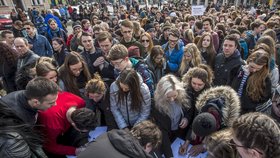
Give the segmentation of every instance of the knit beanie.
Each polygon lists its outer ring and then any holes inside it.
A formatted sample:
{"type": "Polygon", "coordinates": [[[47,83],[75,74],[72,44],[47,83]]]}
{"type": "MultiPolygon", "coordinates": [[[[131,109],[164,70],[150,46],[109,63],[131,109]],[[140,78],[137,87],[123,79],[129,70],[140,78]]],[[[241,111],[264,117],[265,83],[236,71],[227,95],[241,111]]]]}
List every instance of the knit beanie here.
{"type": "Polygon", "coordinates": [[[74,22],[73,21],[72,28],[74,29],[78,27],[82,28],[81,27],[81,23],[78,21],[74,22]]]}
{"type": "Polygon", "coordinates": [[[211,114],[207,112],[200,113],[202,114],[197,115],[193,121],[192,128],[194,133],[199,136],[202,137],[203,137],[207,136],[216,131],[216,121],[215,117],[211,114]]]}

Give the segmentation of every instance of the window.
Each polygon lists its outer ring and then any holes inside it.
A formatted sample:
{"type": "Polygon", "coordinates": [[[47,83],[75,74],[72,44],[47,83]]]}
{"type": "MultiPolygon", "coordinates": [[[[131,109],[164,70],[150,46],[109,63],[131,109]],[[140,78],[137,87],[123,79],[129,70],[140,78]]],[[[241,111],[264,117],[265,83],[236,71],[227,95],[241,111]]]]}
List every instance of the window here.
{"type": "Polygon", "coordinates": [[[43,5],[43,0],[31,0],[32,5],[43,5]]]}
{"type": "Polygon", "coordinates": [[[0,0],[0,6],[6,6],[6,4],[5,0],[0,0]]]}

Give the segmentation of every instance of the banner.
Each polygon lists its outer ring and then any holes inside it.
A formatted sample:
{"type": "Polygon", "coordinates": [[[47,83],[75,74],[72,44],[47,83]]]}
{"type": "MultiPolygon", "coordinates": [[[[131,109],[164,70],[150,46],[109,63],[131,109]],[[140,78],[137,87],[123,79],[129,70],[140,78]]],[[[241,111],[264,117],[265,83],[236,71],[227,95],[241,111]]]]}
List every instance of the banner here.
{"type": "Polygon", "coordinates": [[[205,9],[204,5],[194,5],[196,6],[192,6],[192,8],[191,12],[193,16],[198,16],[203,15],[206,8],[205,9]]]}

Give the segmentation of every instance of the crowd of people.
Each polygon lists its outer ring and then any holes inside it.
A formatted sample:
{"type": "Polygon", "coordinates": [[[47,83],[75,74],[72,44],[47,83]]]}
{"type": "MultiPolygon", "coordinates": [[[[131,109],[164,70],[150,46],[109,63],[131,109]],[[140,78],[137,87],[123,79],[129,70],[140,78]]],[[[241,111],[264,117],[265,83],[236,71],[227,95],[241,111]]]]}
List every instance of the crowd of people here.
{"type": "Polygon", "coordinates": [[[136,0],[126,6],[114,5],[114,12],[110,13],[106,5],[97,3],[89,7],[79,6],[79,11],[71,6],[58,6],[59,14],[55,10],[39,11],[31,8],[26,15],[22,10],[12,11],[13,29],[1,31],[0,52],[2,56],[0,60],[1,89],[0,109],[0,157],[41,157],[60,158],[75,154],[78,158],[101,157],[133,157],[137,158],[160,157],[173,157],[172,142],[179,137],[185,141],[176,152],[182,155],[196,156],[207,151],[208,157],[219,158],[280,158],[280,94],[279,75],[280,55],[280,6],[269,9],[263,3],[250,7],[209,4],[201,17],[192,15],[191,6],[181,2],[175,3],[163,2],[161,7],[155,6],[140,8],[136,0]],[[107,126],[108,131],[91,142],[88,141],[89,132],[99,126],[107,126]],[[67,21],[72,20],[72,32],[67,27],[67,21]],[[190,143],[192,147],[188,150],[190,143]]]}

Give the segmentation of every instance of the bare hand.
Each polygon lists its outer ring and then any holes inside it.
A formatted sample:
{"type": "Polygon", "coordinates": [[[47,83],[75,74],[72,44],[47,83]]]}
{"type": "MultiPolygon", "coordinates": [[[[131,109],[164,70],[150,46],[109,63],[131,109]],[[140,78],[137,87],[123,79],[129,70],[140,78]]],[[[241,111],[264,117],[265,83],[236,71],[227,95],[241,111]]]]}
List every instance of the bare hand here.
{"type": "Polygon", "coordinates": [[[189,143],[187,140],[183,145],[180,146],[178,153],[181,155],[185,155],[187,152],[188,147],[189,143]]]}
{"type": "Polygon", "coordinates": [[[187,118],[183,118],[180,123],[179,125],[180,129],[181,127],[182,129],[187,127],[188,123],[188,119],[187,118]]]}
{"type": "Polygon", "coordinates": [[[102,56],[100,57],[98,57],[93,64],[93,66],[97,67],[98,66],[104,63],[105,61],[104,57],[102,56]]]}
{"type": "Polygon", "coordinates": [[[196,156],[200,154],[201,153],[205,152],[205,147],[204,149],[203,144],[199,144],[201,145],[196,145],[192,146],[190,150],[189,151],[189,155],[192,156],[196,156]]]}

